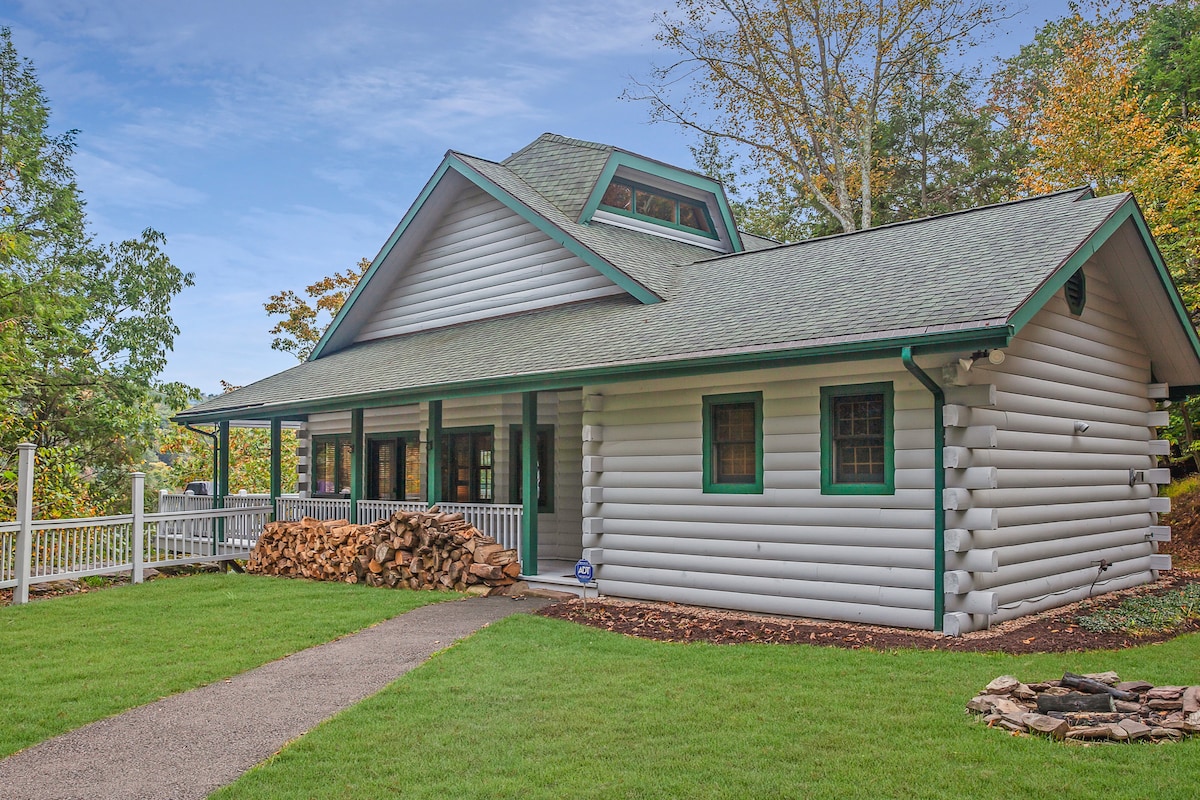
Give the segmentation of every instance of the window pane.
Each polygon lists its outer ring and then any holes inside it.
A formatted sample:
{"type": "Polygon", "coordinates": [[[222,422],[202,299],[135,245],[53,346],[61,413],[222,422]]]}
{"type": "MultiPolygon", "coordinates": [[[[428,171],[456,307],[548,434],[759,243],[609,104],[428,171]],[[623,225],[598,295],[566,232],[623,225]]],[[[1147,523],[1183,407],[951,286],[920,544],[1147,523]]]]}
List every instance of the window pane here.
{"type": "Polygon", "coordinates": [[[635,212],[639,214],[674,223],[676,219],[676,203],[673,199],[640,190],[637,192],[635,212]]]}
{"type": "Polygon", "coordinates": [[[601,201],[602,204],[608,206],[621,209],[628,211],[632,211],[632,189],[627,185],[615,182],[610,183],[601,201]]]}
{"type": "Polygon", "coordinates": [[[375,440],[370,442],[370,484],[367,488],[367,499],[396,500],[396,472],[397,448],[395,440],[375,440]]]}
{"type": "Polygon", "coordinates": [[[712,453],[715,473],[713,477],[716,483],[740,484],[755,483],[757,479],[757,439],[756,406],[753,402],[713,405],[710,409],[711,417],[712,453]]]}
{"type": "Polygon", "coordinates": [[[335,493],[336,448],[335,441],[330,439],[315,439],[313,447],[313,472],[314,492],[319,493],[335,493]]]}
{"type": "Polygon", "coordinates": [[[336,492],[348,494],[350,492],[351,476],[351,468],[353,455],[350,437],[339,437],[338,441],[339,445],[340,455],[338,465],[338,484],[336,492]]]}
{"type": "Polygon", "coordinates": [[[885,483],[885,438],[884,399],[882,394],[870,394],[838,397],[833,400],[834,480],[839,483],[885,483]]]}
{"type": "Polygon", "coordinates": [[[414,440],[405,443],[404,455],[405,459],[405,476],[404,499],[414,500],[419,498],[422,480],[421,476],[420,453],[419,442],[414,440]]]}
{"type": "Polygon", "coordinates": [[[712,233],[711,229],[708,223],[707,216],[702,206],[684,201],[679,201],[679,224],[691,228],[707,233],[712,233]]]}

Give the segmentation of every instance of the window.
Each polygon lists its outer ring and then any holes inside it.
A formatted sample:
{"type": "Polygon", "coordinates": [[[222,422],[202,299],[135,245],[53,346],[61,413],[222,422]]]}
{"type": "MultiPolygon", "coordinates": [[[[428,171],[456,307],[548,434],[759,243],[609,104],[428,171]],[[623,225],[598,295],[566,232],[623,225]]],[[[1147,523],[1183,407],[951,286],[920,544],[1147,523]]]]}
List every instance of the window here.
{"type": "Polygon", "coordinates": [[[313,493],[318,496],[338,496],[350,493],[352,454],[351,436],[347,434],[313,436],[313,493]]]}
{"type": "Polygon", "coordinates": [[[445,500],[449,502],[493,503],[494,497],[493,430],[490,426],[485,428],[458,429],[444,432],[442,440],[443,457],[442,464],[442,481],[445,500]]]}
{"type": "Polygon", "coordinates": [[[1084,271],[1081,267],[1069,278],[1064,286],[1064,293],[1071,315],[1081,316],[1086,303],[1086,284],[1084,271]]]}
{"type": "MultiPolygon", "coordinates": [[[[537,467],[538,509],[539,513],[553,513],[554,489],[553,485],[554,465],[553,457],[554,445],[554,429],[552,425],[539,425],[537,429],[537,467]]],[[[510,427],[510,503],[519,504],[523,502],[523,469],[522,426],[516,425],[510,427]]]]}
{"type": "Polygon", "coordinates": [[[763,433],[762,393],[755,392],[708,396],[703,398],[703,486],[706,493],[763,493],[763,433]]]}
{"type": "Polygon", "coordinates": [[[414,500],[419,498],[421,484],[419,439],[415,431],[393,434],[372,434],[368,436],[367,449],[368,449],[366,498],[384,500],[414,500]]]}
{"type": "Polygon", "coordinates": [[[601,205],[605,210],[678,229],[717,240],[707,206],[703,202],[687,198],[622,179],[613,179],[601,200],[601,205]]]}
{"type": "Polygon", "coordinates": [[[821,388],[821,484],[823,494],[894,494],[894,433],[892,384],[888,382],[821,388]]]}

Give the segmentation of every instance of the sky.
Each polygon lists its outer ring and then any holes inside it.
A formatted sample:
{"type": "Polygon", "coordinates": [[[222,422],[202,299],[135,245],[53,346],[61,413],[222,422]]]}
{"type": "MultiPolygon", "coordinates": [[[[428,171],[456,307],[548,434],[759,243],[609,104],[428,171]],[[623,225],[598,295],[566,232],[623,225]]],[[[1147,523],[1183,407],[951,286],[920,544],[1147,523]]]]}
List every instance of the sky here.
{"type": "MultiPolygon", "coordinates": [[[[189,4],[154,0],[0,0],[0,26],[9,26],[18,53],[33,62],[52,109],[51,132],[79,131],[73,163],[93,233],[99,241],[121,241],[151,226],[167,235],[166,251],[176,265],[195,274],[195,285],[177,297],[171,307],[180,331],[163,377],[216,393],[222,380],[241,386],[296,364],[294,356],[272,350],[265,301],[284,288],[296,290],[377,253],[449,149],[499,161],[546,131],[605,143],[684,167],[692,167],[691,138],[674,126],[650,124],[646,104],[620,99],[623,90],[671,57],[656,47],[654,15],[671,5],[637,0],[409,1],[215,0],[189,4]]],[[[991,41],[964,57],[982,63],[1015,53],[1044,21],[1066,14],[1066,0],[1033,1],[995,31],[991,41]]]]}

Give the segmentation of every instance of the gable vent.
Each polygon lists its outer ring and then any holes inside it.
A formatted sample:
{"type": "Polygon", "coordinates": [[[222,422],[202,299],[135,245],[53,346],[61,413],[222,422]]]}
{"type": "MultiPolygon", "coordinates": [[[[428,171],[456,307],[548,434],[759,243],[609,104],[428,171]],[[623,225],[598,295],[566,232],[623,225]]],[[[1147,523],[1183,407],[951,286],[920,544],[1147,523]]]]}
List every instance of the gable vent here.
{"type": "Polygon", "coordinates": [[[1084,271],[1081,267],[1069,278],[1064,287],[1065,298],[1071,313],[1076,316],[1081,316],[1086,302],[1086,287],[1084,271]]]}

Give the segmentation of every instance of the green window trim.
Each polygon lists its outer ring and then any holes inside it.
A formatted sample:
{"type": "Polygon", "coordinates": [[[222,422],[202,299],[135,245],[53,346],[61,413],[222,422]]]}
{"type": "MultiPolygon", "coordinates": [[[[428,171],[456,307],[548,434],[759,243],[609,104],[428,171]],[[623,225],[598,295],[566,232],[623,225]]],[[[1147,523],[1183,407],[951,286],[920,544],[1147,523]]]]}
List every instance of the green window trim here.
{"type": "Polygon", "coordinates": [[[352,437],[350,433],[324,434],[312,436],[312,442],[310,452],[310,486],[313,487],[312,496],[327,498],[341,498],[350,496],[350,463],[348,459],[353,457],[352,450],[352,437]],[[320,454],[331,445],[333,449],[332,474],[325,475],[320,462],[320,454]],[[338,488],[338,483],[344,483],[344,487],[338,488]],[[328,488],[322,489],[322,484],[328,484],[328,488]]]}
{"type": "Polygon", "coordinates": [[[443,502],[487,504],[495,503],[495,480],[496,470],[494,425],[442,428],[442,461],[441,465],[443,502]],[[467,443],[467,463],[459,463],[458,456],[462,453],[456,452],[456,443],[460,451],[463,440],[467,443]],[[465,486],[465,497],[454,495],[465,486]],[[486,438],[488,445],[486,449],[479,447],[486,438]],[[467,474],[464,480],[462,473],[465,469],[467,474]]]}
{"type": "Polygon", "coordinates": [[[743,392],[718,395],[707,395],[702,398],[703,429],[702,433],[703,493],[728,494],[762,494],[764,490],[763,392],[743,392]],[[716,440],[716,414],[721,407],[746,405],[752,403],[754,416],[754,478],[751,482],[719,481],[717,448],[721,443],[716,440]]]}
{"type": "MultiPolygon", "coordinates": [[[[537,429],[539,456],[538,471],[539,484],[543,491],[539,492],[538,513],[554,513],[555,484],[554,479],[555,464],[554,459],[554,424],[538,424],[537,429]]],[[[522,504],[522,474],[521,447],[523,425],[514,424],[510,426],[509,453],[510,475],[509,488],[510,504],[522,504]]]]}
{"type": "Polygon", "coordinates": [[[420,435],[416,430],[366,434],[367,450],[366,480],[364,497],[371,500],[390,499],[405,501],[414,501],[419,499],[423,489],[420,462],[420,435]],[[378,473],[377,448],[383,443],[389,442],[402,443],[402,448],[397,450],[393,467],[399,482],[396,486],[398,497],[392,498],[378,498],[378,473]],[[415,462],[410,461],[415,455],[415,462]]]}
{"type": "Polygon", "coordinates": [[[677,194],[622,178],[614,178],[609,184],[608,189],[615,185],[629,188],[631,195],[631,210],[600,203],[599,208],[607,212],[713,240],[720,241],[706,202],[677,194]],[[674,201],[674,221],[665,220],[638,211],[638,197],[639,193],[674,201]],[[682,202],[696,207],[703,212],[705,221],[708,227],[707,231],[680,223],[682,202]]]}
{"type": "Polygon", "coordinates": [[[893,495],[895,491],[895,439],[894,416],[894,391],[892,382],[871,383],[821,387],[821,493],[831,495],[893,495]],[[883,407],[883,476],[881,482],[864,482],[860,483],[840,482],[836,479],[834,416],[835,401],[839,398],[861,395],[881,395],[883,407]]]}

